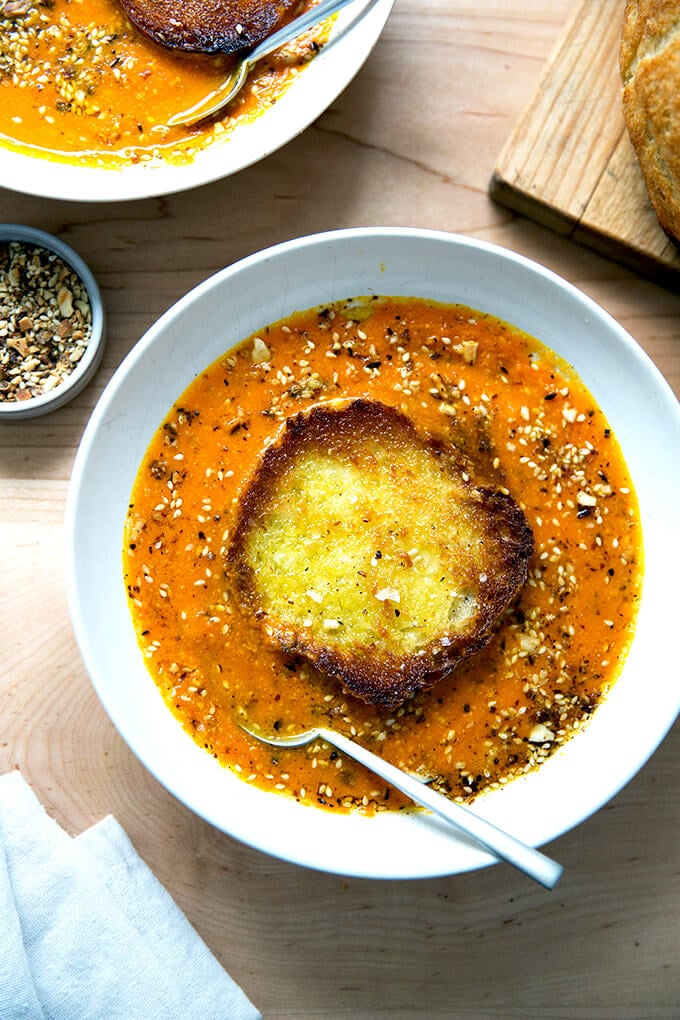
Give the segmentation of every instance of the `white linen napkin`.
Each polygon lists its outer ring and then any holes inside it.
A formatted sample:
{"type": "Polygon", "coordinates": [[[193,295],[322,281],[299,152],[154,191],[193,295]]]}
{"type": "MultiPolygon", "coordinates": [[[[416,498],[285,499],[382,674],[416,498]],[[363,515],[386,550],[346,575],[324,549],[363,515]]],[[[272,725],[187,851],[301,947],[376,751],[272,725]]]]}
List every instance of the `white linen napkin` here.
{"type": "Polygon", "coordinates": [[[0,1020],[195,1020],[255,1020],[261,1015],[216,960],[192,926],[137,853],[119,823],[110,815],[73,840],[48,816],[18,771],[0,777],[0,1020]]]}

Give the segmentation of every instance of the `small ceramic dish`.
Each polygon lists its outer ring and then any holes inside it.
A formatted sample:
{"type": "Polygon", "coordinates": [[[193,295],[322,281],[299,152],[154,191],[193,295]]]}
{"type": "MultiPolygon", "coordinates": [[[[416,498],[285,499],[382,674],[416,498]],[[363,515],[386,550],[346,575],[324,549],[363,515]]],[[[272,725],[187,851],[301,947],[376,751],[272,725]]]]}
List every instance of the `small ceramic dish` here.
{"type": "Polygon", "coordinates": [[[41,415],[59,408],[75,397],[89,382],[100,364],[105,342],[105,314],[98,285],[90,269],[79,255],[63,241],[40,229],[16,224],[0,224],[0,244],[16,243],[20,248],[0,271],[0,316],[8,321],[8,332],[0,338],[0,358],[7,360],[5,365],[0,364],[0,385],[5,391],[0,402],[0,421],[12,421],[41,415]],[[22,257],[32,258],[37,251],[38,261],[30,265],[22,257]],[[55,339],[60,349],[56,362],[55,339]]]}

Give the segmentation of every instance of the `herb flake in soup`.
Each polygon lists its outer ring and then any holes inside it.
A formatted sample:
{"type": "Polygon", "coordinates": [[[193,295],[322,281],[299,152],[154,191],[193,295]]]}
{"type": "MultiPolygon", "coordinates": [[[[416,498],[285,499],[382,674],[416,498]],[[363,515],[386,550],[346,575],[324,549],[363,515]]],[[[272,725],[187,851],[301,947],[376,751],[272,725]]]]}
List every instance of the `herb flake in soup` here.
{"type": "MultiPolygon", "coordinates": [[[[541,343],[508,324],[476,310],[406,298],[371,297],[306,311],[263,329],[205,369],[179,398],[153,437],[134,484],[125,531],[124,572],[132,618],[146,664],[170,710],[200,746],[251,784],[329,809],[371,811],[404,807],[405,799],[360,766],[320,742],[305,748],[274,751],[243,733],[239,722],[272,733],[296,732],[318,724],[339,729],[403,769],[418,774],[451,798],[468,800],[538,766],[585,724],[618,676],[631,641],[642,584],[642,541],[636,498],[620,449],[606,418],[573,370],[541,343]],[[228,556],[245,492],[264,454],[291,415],[337,397],[378,401],[407,415],[422,435],[456,448],[521,507],[535,540],[525,585],[503,614],[488,644],[428,690],[417,692],[397,708],[386,709],[358,701],[316,667],[271,642],[241,596],[228,556]]],[[[373,570],[388,569],[382,549],[373,570]]]]}

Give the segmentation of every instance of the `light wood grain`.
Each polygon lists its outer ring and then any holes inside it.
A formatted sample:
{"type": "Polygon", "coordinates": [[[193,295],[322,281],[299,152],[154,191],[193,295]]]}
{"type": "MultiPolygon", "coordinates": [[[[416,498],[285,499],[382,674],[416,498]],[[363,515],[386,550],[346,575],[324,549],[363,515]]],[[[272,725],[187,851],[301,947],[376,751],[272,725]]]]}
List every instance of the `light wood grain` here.
{"type": "Polygon", "coordinates": [[[66,604],[62,520],[74,453],[95,401],[117,365],[157,316],[195,284],[242,255],[301,233],[356,224],[433,226],[506,245],[562,274],[600,303],[630,331],[680,393],[680,296],[489,200],[488,183],[499,154],[536,88],[549,55],[575,6],[571,0],[398,0],[384,34],[363,70],[336,103],[304,134],[257,166],[191,193],[118,205],[52,202],[0,189],[0,219],[30,223],[62,235],[89,261],[100,283],[109,315],[109,340],[104,363],[93,383],[74,402],[51,416],[0,428],[0,495],[2,663],[0,670],[0,772],[19,767],[49,811],[73,834],[109,812],[117,816],[137,848],[226,967],[270,1020],[450,1020],[676,1020],[680,1013],[680,801],[675,792],[680,764],[680,729],[676,726],[645,768],[603,810],[546,849],[566,866],[565,877],[553,894],[539,889],[504,865],[461,877],[383,884],[311,872],[268,858],[221,835],[177,803],[135,759],[107,718],[85,673],[71,629],[66,604]]]}
{"type": "Polygon", "coordinates": [[[680,288],[680,251],[663,231],[650,204],[642,175],[623,120],[618,60],[622,13],[620,0],[583,0],[575,9],[563,31],[527,107],[506,142],[493,172],[491,190],[496,200],[671,287],[680,288]]]}

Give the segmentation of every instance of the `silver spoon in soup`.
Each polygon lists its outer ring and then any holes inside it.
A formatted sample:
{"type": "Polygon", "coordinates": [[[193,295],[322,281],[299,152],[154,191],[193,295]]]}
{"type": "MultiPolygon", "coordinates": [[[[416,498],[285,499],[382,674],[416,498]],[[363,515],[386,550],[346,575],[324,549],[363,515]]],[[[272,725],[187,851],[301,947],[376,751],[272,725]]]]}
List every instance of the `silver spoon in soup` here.
{"type": "Polygon", "coordinates": [[[194,53],[226,53],[240,58],[222,83],[191,107],[169,117],[168,127],[191,126],[220,113],[242,89],[252,68],[259,61],[356,0],[322,0],[291,21],[289,16],[299,5],[299,0],[211,0],[203,3],[194,0],[184,3],[179,0],[119,0],[130,19],[137,28],[161,45],[194,53]]]}
{"type": "Polygon", "coordinates": [[[241,728],[251,737],[275,747],[288,748],[300,747],[315,740],[324,741],[365,766],[420,805],[426,808],[472,839],[498,858],[507,862],[548,889],[553,889],[563,872],[562,866],[536,849],[523,843],[510,834],[498,828],[461,804],[450,800],[427,785],[383,759],[343,734],[329,728],[314,728],[294,735],[273,737],[251,729],[241,724],[241,728]]]}

